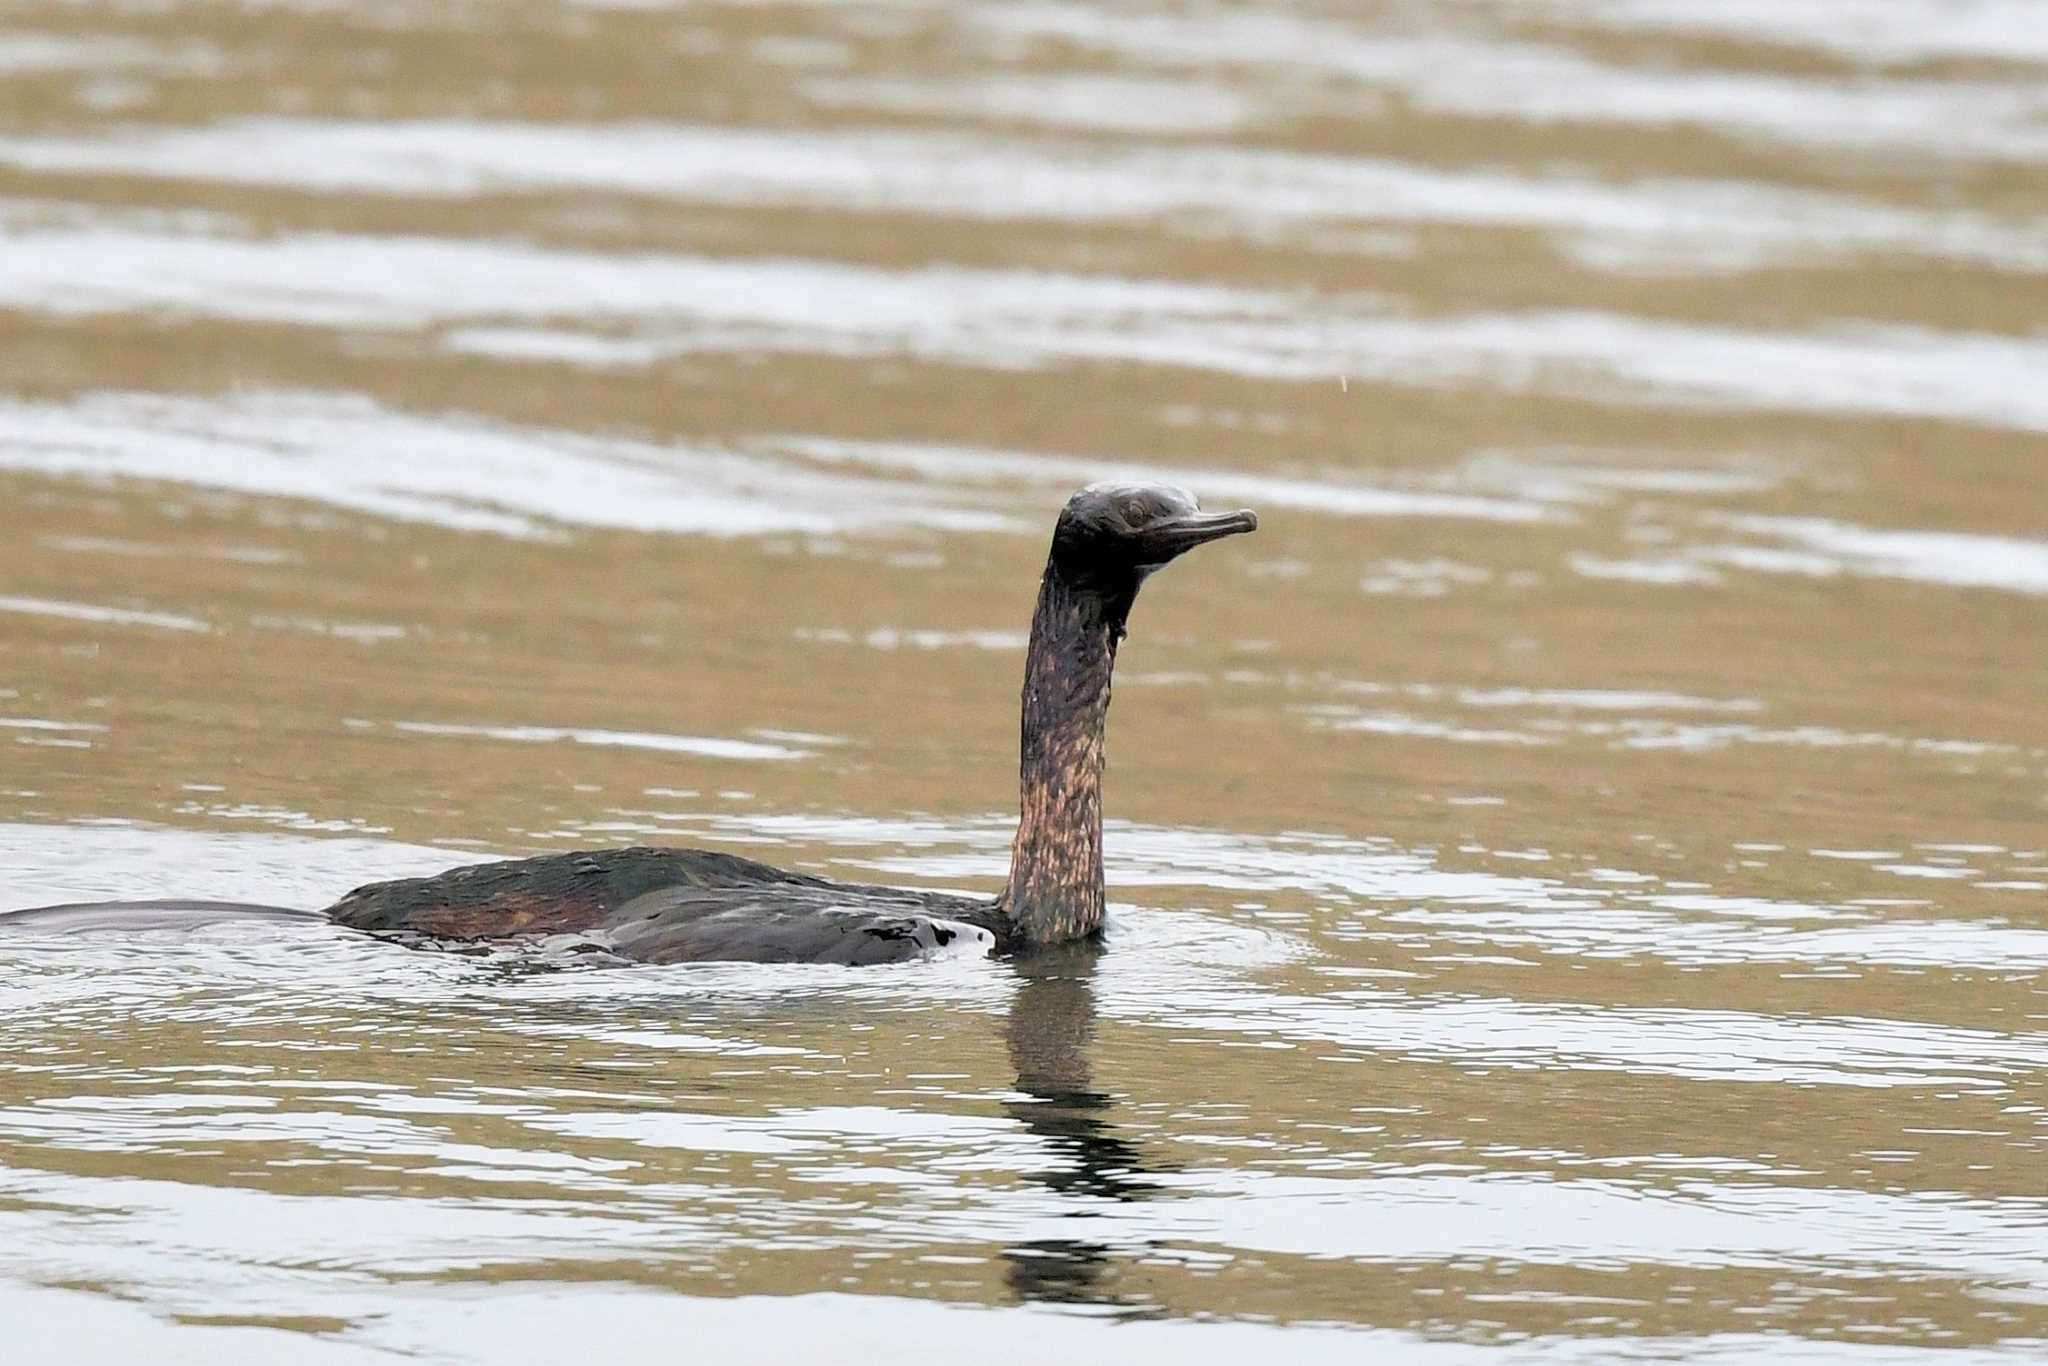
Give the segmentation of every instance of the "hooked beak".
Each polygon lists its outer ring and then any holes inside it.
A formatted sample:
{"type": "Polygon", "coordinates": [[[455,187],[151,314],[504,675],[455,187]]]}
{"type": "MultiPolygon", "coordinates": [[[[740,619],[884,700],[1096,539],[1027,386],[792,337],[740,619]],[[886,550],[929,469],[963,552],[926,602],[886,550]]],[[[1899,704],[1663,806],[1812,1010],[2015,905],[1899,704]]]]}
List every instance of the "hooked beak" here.
{"type": "Polygon", "coordinates": [[[1252,532],[1258,528],[1258,516],[1248,508],[1232,512],[1196,513],[1148,527],[1138,536],[1145,560],[1154,564],[1162,564],[1202,544],[1234,535],[1252,532]]]}

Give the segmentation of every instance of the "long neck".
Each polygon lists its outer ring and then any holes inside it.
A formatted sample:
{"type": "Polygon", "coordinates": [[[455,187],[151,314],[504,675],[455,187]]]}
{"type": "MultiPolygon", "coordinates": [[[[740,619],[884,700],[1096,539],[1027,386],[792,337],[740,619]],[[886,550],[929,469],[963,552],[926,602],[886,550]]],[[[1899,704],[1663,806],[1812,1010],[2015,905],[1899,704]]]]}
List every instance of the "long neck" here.
{"type": "Polygon", "coordinates": [[[1088,936],[1100,926],[1104,907],[1101,806],[1105,727],[1113,665],[1131,598],[1071,587],[1050,562],[1039,593],[1028,646],[1022,704],[1019,819],[1008,881],[999,901],[1021,939],[1047,944],[1088,936]]]}

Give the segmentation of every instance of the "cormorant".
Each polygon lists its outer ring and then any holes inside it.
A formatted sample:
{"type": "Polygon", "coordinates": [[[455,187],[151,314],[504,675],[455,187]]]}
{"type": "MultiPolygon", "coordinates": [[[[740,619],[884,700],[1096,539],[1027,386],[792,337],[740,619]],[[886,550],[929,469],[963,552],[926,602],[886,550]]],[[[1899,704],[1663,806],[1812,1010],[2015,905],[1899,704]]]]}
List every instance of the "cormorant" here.
{"type": "MultiPolygon", "coordinates": [[[[865,964],[901,961],[956,947],[1010,953],[1094,936],[1104,910],[1101,807],[1105,724],[1116,652],[1139,588],[1150,574],[1196,546],[1258,527],[1253,511],[1203,513],[1187,491],[1164,485],[1098,482],[1072,495],[1057,519],[1032,621],[1022,694],[1019,820],[1007,883],[993,901],[830,880],[786,871],[723,852],[647,847],[541,856],[461,867],[435,876],[374,883],[351,891],[323,913],[336,924],[414,942],[486,941],[568,933],[619,958],[643,962],[730,961],[865,964]]],[[[103,926],[119,904],[19,912],[0,921],[63,923],[66,911],[103,926]]],[[[202,902],[133,903],[171,919],[205,909],[202,902]]]]}

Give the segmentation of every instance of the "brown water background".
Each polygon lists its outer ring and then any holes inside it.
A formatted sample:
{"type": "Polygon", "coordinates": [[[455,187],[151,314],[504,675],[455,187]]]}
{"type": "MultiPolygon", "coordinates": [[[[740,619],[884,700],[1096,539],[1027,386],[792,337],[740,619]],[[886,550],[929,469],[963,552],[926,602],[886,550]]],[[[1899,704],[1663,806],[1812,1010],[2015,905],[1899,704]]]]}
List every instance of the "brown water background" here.
{"type": "Polygon", "coordinates": [[[1447,4],[5,2],[0,4],[0,905],[179,893],[318,906],[355,883],[489,855],[644,841],[707,844],[849,878],[992,891],[1006,866],[1022,634],[1053,511],[1076,484],[1131,471],[1262,513],[1260,534],[1198,555],[1148,587],[1123,654],[1110,740],[1110,946],[1031,967],[955,960],[875,972],[724,967],[541,974],[294,926],[0,942],[0,1305],[13,1359],[294,1360],[1090,1360],[2029,1362],[2048,1347],[2048,12],[2032,0],[1525,0],[1447,4]]]}

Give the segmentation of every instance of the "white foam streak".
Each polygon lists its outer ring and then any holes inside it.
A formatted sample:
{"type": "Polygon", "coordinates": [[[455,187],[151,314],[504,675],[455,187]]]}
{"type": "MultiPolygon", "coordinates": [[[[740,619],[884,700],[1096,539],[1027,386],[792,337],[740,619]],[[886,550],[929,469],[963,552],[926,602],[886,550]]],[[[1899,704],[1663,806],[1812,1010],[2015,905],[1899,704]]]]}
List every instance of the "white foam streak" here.
{"type": "Polygon", "coordinates": [[[425,875],[478,859],[474,853],[367,838],[317,838],[306,835],[182,830],[120,822],[74,825],[0,824],[0,910],[70,902],[179,896],[275,905],[317,906],[329,903],[351,888],[377,879],[425,875]]]}
{"type": "Polygon", "coordinates": [[[1174,79],[1148,79],[1106,74],[980,73],[970,78],[823,78],[805,83],[804,93],[819,104],[908,114],[1156,135],[1228,132],[1255,121],[1259,102],[1225,85],[1174,79]]]}
{"type": "Polygon", "coordinates": [[[1348,517],[1438,517],[1521,523],[1561,520],[1566,514],[1527,500],[1368,487],[1359,485],[1247,474],[1223,468],[1157,465],[1116,458],[1085,458],[924,444],[785,436],[764,439],[763,444],[817,461],[904,472],[927,479],[958,483],[1025,482],[1054,487],[1107,479],[1184,484],[1209,500],[1240,499],[1267,507],[1288,507],[1348,517]]]}
{"type": "Polygon", "coordinates": [[[2024,269],[2048,269],[2048,236],[2036,223],[2003,223],[1978,214],[1901,209],[1836,195],[1759,185],[1677,180],[1607,181],[1440,169],[1391,161],[1304,155],[1213,146],[1108,148],[1095,143],[872,129],[819,131],[646,124],[591,126],[443,121],[387,122],[251,119],[198,128],[129,127],[86,137],[0,137],[0,162],[28,171],[87,172],[411,196],[465,196],[512,191],[594,190],[735,205],[769,204],[1011,220],[1161,220],[1190,232],[1315,241],[1315,226],[1346,222],[1445,223],[1543,229],[1564,234],[1574,255],[1594,264],[1696,268],[1709,260],[1740,267],[1782,257],[1838,261],[1858,251],[1906,251],[2024,269]]]}
{"type": "Polygon", "coordinates": [[[405,733],[429,736],[486,738],[516,743],[546,744],[567,742],[600,747],[623,747],[730,760],[757,761],[793,760],[807,757],[812,751],[791,746],[726,738],[623,731],[595,728],[568,728],[525,725],[481,725],[400,721],[392,723],[392,729],[405,733]]]}
{"type": "Polygon", "coordinates": [[[1566,121],[1648,127],[1697,126],[1735,137],[1824,150],[1901,151],[1934,156],[2036,162],[2048,157],[2048,92],[2039,80],[1967,81],[1809,77],[1726,70],[1610,64],[1562,47],[1451,36],[1415,36],[1269,10],[1203,8],[1178,12],[1116,10],[1059,3],[1017,3],[978,10],[975,20],[1003,37],[1055,38],[1109,53],[1140,69],[1225,66],[1337,77],[1397,94],[1420,110],[1537,123],[1566,121]]]}
{"type": "Polygon", "coordinates": [[[886,525],[922,525],[952,530],[1004,529],[1005,518],[932,490],[836,476],[745,455],[494,424],[469,417],[407,414],[349,394],[247,393],[208,397],[112,393],[60,404],[0,400],[0,469],[174,482],[262,496],[305,499],[378,516],[509,536],[546,536],[563,526],[601,526],[641,531],[713,535],[846,531],[886,525]]]}
{"type": "Polygon", "coordinates": [[[147,627],[190,632],[205,632],[211,629],[205,621],[181,614],[131,609],[84,603],[17,596],[0,596],[0,612],[49,617],[88,623],[147,627]]]}
{"type": "Polygon", "coordinates": [[[1352,1047],[1368,1052],[1466,1066],[1627,1072],[1708,1081],[1884,1087],[1937,1085],[1999,1087],[2048,1067],[2048,1045],[2025,1036],[1889,1020],[1789,1018],[1737,1011],[1624,1008],[1440,996],[1408,998],[1389,993],[1357,991],[1315,996],[1263,995],[1254,1005],[1237,984],[1209,986],[1188,982],[1170,995],[1107,993],[1105,1012],[1150,1026],[1234,1034],[1259,1030],[1279,1038],[1352,1047]]]}
{"type": "Polygon", "coordinates": [[[1803,0],[1795,5],[1772,0],[1720,0],[1704,5],[1688,0],[1516,0],[1522,9],[1568,23],[1724,38],[1804,48],[1875,62],[1908,63],[1943,57],[1979,58],[1999,62],[2048,62],[2048,28],[2037,0],[1803,0]]]}
{"type": "MultiPolygon", "coordinates": [[[[2048,367],[2048,339],[1896,328],[1797,334],[1746,332],[1588,312],[1544,312],[1419,319],[1391,315],[1374,299],[1313,297],[1182,283],[960,268],[890,271],[817,262],[588,253],[475,241],[318,235],[242,240],[177,233],[57,228],[19,232],[0,257],[0,305],[72,315],[135,312],[345,327],[420,329],[466,322],[552,322],[521,334],[527,355],[544,355],[553,336],[568,360],[634,363],[704,351],[776,351],[845,356],[897,356],[997,368],[1107,361],[1191,368],[1269,379],[1324,382],[1342,376],[1418,387],[1475,384],[1628,403],[1927,417],[2029,430],[2048,430],[2048,388],[2032,381],[2048,367]],[[621,354],[591,357],[591,339],[615,340],[627,329],[621,354]]],[[[443,342],[463,349],[459,330],[443,342]]]]}
{"type": "Polygon", "coordinates": [[[1756,516],[1726,519],[1735,530],[1789,540],[1827,565],[1858,574],[1961,587],[1993,588],[2033,595],[2048,595],[2048,540],[1954,532],[1872,528],[1822,519],[1756,516]]]}
{"type": "Polygon", "coordinates": [[[167,47],[124,35],[77,35],[23,31],[0,31],[0,76],[33,76],[57,73],[151,70],[166,73],[198,73],[218,70],[222,65],[221,54],[209,45],[189,42],[167,47]]]}

